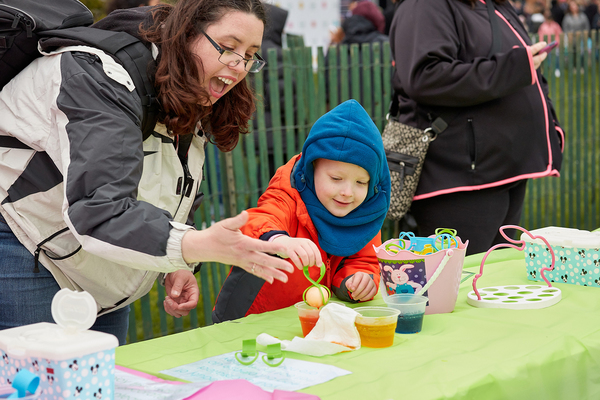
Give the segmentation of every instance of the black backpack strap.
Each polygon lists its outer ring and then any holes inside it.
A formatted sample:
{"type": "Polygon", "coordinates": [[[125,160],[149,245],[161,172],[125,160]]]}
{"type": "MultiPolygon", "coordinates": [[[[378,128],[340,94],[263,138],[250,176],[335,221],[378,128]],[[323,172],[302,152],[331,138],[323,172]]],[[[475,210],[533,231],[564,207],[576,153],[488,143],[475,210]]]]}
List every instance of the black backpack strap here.
{"type": "Polygon", "coordinates": [[[149,77],[155,62],[149,49],[140,40],[125,32],[111,31],[87,27],[74,27],[74,28],[46,31],[41,36],[46,37],[55,37],[74,40],[99,49],[114,56],[123,66],[127,71],[132,79],[136,90],[142,102],[143,114],[142,125],[143,141],[153,133],[155,125],[158,119],[158,113],[159,109],[154,86],[149,77]]]}
{"type": "Polygon", "coordinates": [[[19,140],[15,137],[9,136],[0,136],[0,147],[12,148],[17,149],[33,149],[27,145],[19,140]]]}

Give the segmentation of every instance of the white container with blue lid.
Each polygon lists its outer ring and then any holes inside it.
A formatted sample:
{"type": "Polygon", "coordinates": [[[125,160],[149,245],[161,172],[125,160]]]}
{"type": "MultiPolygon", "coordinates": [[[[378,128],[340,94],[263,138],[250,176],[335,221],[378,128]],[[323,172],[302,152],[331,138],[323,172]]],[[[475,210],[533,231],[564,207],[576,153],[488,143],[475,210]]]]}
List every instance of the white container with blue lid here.
{"type": "Polygon", "coordinates": [[[0,385],[10,385],[19,370],[25,368],[40,377],[40,399],[51,400],[76,396],[89,399],[114,397],[115,348],[119,345],[115,335],[89,330],[96,320],[96,302],[88,292],[75,292],[68,289],[61,289],[55,296],[52,303],[52,315],[57,324],[47,323],[38,323],[0,331],[0,385]]]}

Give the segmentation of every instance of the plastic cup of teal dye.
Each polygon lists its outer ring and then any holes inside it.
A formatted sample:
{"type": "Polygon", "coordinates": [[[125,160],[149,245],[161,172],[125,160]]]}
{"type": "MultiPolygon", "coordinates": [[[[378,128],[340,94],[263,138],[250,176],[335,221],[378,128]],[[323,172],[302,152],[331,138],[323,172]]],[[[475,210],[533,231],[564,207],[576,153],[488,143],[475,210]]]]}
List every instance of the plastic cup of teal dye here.
{"type": "Polygon", "coordinates": [[[384,299],[388,307],[396,309],[400,311],[397,321],[395,332],[402,334],[411,334],[421,332],[423,320],[428,298],[424,296],[412,294],[393,294],[384,299]]]}

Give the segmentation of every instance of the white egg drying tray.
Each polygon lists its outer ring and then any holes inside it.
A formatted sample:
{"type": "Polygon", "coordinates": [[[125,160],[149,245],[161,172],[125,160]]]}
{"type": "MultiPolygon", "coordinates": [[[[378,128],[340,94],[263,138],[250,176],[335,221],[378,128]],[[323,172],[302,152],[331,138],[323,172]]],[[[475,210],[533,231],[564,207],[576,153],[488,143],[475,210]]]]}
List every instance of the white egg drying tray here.
{"type": "Polygon", "coordinates": [[[506,225],[499,228],[500,233],[509,243],[501,243],[493,246],[486,252],[482,260],[479,273],[475,275],[472,285],[474,290],[467,294],[467,303],[474,307],[485,308],[530,309],[539,309],[549,307],[558,303],[561,299],[562,294],[560,289],[553,287],[544,274],[544,271],[550,271],[554,269],[555,261],[555,255],[553,249],[545,238],[541,236],[535,236],[523,228],[515,225],[506,225]],[[488,256],[493,250],[504,247],[508,247],[523,251],[526,245],[524,240],[516,240],[508,237],[504,231],[506,229],[515,229],[521,231],[529,236],[533,239],[540,239],[545,243],[546,249],[551,255],[551,265],[540,268],[540,274],[546,285],[534,285],[536,284],[496,286],[477,289],[477,280],[483,275],[483,267],[488,256]]]}

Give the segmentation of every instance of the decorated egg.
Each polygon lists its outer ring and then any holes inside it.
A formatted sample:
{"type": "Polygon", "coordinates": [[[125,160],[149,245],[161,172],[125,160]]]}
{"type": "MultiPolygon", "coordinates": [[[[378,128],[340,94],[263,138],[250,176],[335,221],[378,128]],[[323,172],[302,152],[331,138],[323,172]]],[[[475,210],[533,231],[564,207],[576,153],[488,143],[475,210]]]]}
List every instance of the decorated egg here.
{"type": "Polygon", "coordinates": [[[318,308],[322,306],[328,302],[329,297],[329,293],[325,287],[321,286],[319,287],[313,286],[306,292],[305,299],[307,304],[313,307],[317,307],[318,308]],[[322,297],[321,295],[322,292],[322,297]]]}

